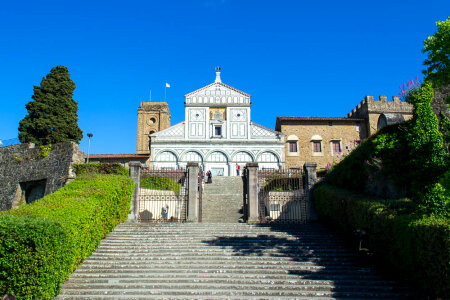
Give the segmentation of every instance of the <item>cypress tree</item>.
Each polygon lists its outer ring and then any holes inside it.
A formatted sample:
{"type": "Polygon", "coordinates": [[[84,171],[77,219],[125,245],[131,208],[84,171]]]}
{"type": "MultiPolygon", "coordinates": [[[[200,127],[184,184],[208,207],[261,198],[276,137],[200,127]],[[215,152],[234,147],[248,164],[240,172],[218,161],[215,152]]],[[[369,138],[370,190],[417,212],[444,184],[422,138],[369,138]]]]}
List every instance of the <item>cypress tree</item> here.
{"type": "Polygon", "coordinates": [[[28,113],[25,117],[19,124],[19,138],[22,143],[27,143],[31,142],[40,145],[47,145],[67,141],[72,141],[79,143],[83,136],[82,132],[77,123],[78,121],[78,102],[73,99],[73,92],[75,88],[75,84],[70,78],[69,70],[63,66],[58,66],[53,68],[47,76],[41,80],[41,86],[34,86],[34,94],[31,101],[27,103],[26,108],[28,113]]]}

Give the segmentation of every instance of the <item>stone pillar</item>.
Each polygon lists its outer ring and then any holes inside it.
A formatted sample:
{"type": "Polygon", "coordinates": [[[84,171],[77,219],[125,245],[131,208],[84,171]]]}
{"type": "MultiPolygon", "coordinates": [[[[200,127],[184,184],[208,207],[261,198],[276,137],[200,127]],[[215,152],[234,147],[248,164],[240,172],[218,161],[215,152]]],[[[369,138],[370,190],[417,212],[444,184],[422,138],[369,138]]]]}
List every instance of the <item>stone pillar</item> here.
{"type": "Polygon", "coordinates": [[[254,223],[259,222],[259,206],[258,195],[259,191],[258,182],[258,163],[247,163],[246,166],[248,170],[248,223],[254,223]]]}
{"type": "Polygon", "coordinates": [[[199,164],[195,162],[187,162],[188,182],[188,200],[187,221],[194,222],[198,222],[199,212],[198,189],[198,182],[199,164]]]}
{"type": "Polygon", "coordinates": [[[137,221],[138,219],[139,200],[140,194],[140,175],[141,163],[138,161],[131,161],[129,164],[130,175],[131,179],[135,182],[135,189],[134,189],[132,201],[131,206],[132,212],[129,214],[128,219],[130,221],[137,221]]]}
{"type": "Polygon", "coordinates": [[[317,216],[315,212],[314,205],[312,200],[313,196],[313,187],[317,180],[316,172],[317,164],[316,162],[307,162],[304,164],[305,180],[305,184],[304,184],[306,199],[306,205],[307,219],[310,220],[317,220],[317,216]]]}

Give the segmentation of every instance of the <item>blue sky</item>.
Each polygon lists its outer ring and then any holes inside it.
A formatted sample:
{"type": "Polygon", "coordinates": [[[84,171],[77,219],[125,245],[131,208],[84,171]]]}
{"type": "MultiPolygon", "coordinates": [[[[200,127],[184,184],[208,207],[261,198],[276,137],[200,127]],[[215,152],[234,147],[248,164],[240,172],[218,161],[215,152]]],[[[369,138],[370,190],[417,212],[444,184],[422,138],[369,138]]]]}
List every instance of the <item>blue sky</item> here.
{"type": "Polygon", "coordinates": [[[425,39],[436,31],[435,21],[446,19],[450,12],[450,1],[247,1],[241,0],[129,1],[4,1],[0,8],[0,139],[10,139],[18,136],[18,123],[26,114],[25,104],[32,99],[33,85],[39,85],[43,77],[56,65],[67,66],[77,87],[73,98],[79,102],[79,125],[85,135],[79,148],[87,153],[87,133],[92,131],[91,153],[135,153],[136,141],[137,111],[140,101],[148,101],[151,88],[153,101],[163,101],[165,81],[171,84],[167,96],[174,124],[184,120],[184,95],[214,81],[214,66],[222,66],[222,82],[252,94],[252,121],[274,129],[276,116],[324,116],[343,117],[367,95],[387,95],[389,99],[398,93],[400,84],[421,74],[425,54],[420,53],[425,39]]]}

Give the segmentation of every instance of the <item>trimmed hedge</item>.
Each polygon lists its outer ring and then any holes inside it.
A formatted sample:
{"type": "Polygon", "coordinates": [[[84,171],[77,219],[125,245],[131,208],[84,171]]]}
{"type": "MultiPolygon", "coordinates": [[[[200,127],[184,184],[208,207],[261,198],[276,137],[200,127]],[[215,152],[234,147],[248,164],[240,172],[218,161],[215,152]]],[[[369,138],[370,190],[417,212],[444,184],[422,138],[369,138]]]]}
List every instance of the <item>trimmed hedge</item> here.
{"type": "Polygon", "coordinates": [[[444,216],[439,217],[411,213],[416,210],[415,203],[408,199],[394,200],[385,200],[358,194],[329,185],[321,184],[314,189],[314,203],[320,219],[331,224],[345,235],[353,235],[354,230],[363,229],[367,231],[368,249],[384,260],[389,267],[399,275],[413,282],[425,292],[432,296],[448,299],[450,295],[450,220],[444,216]]]}
{"type": "Polygon", "coordinates": [[[181,184],[174,182],[172,178],[168,177],[163,177],[152,175],[142,175],[141,173],[140,183],[140,187],[143,188],[155,190],[169,190],[173,191],[177,194],[179,194],[181,188],[181,184]]]}
{"type": "Polygon", "coordinates": [[[56,192],[30,204],[0,214],[0,294],[12,293],[20,299],[49,299],[57,295],[61,285],[83,260],[93,252],[101,240],[118,224],[126,220],[129,212],[134,185],[133,181],[128,177],[116,175],[97,175],[75,180],[56,192]]]}
{"type": "Polygon", "coordinates": [[[129,176],[129,170],[120,164],[118,163],[85,163],[81,164],[74,164],[73,167],[75,172],[77,176],[83,175],[96,174],[113,174],[129,176]]]}

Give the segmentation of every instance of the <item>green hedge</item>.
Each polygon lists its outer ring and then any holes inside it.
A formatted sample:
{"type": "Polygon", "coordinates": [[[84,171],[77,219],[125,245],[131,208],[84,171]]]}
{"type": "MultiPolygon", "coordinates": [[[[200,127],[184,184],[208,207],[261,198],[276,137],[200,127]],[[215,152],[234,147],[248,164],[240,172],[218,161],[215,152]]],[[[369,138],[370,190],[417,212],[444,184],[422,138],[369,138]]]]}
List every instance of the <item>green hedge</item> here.
{"type": "Polygon", "coordinates": [[[282,191],[297,190],[303,188],[302,183],[302,178],[298,177],[296,178],[292,178],[286,177],[284,178],[281,177],[277,178],[269,179],[267,182],[264,186],[264,191],[282,191]]]}
{"type": "Polygon", "coordinates": [[[140,187],[143,188],[157,190],[171,190],[175,192],[177,194],[179,194],[181,186],[181,184],[174,182],[173,178],[167,177],[162,177],[154,175],[142,175],[141,173],[140,183],[140,187]]]}
{"type": "Polygon", "coordinates": [[[450,220],[444,216],[439,217],[426,215],[414,214],[416,204],[407,199],[395,200],[385,200],[354,193],[332,186],[323,184],[316,187],[314,191],[314,199],[316,210],[321,220],[332,224],[333,228],[337,228],[345,235],[353,235],[353,231],[357,229],[363,229],[367,231],[367,239],[369,250],[374,252],[379,257],[383,259],[389,267],[399,275],[413,282],[425,292],[432,296],[446,298],[450,298],[450,236],[450,220]]]}
{"type": "Polygon", "coordinates": [[[35,202],[0,214],[0,294],[13,293],[20,299],[49,299],[57,295],[61,285],[83,260],[93,252],[101,240],[118,224],[126,220],[129,212],[134,183],[129,177],[117,175],[97,175],[75,180],[58,191],[35,202]]]}
{"type": "Polygon", "coordinates": [[[129,170],[120,164],[118,163],[84,163],[82,164],[74,164],[73,167],[75,172],[77,176],[89,174],[113,174],[129,176],[129,170]]]}

